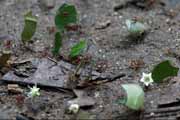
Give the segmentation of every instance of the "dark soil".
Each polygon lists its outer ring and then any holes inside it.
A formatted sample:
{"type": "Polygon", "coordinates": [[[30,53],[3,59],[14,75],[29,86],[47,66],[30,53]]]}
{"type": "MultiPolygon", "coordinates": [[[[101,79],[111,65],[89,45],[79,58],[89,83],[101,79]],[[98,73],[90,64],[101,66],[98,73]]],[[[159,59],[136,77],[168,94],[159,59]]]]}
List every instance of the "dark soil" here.
{"type": "MultiPolygon", "coordinates": [[[[79,15],[79,23],[82,28],[80,31],[66,33],[61,54],[65,55],[69,52],[69,48],[81,38],[85,38],[88,42],[89,48],[88,52],[96,64],[107,65],[102,71],[107,74],[116,75],[120,73],[124,73],[127,75],[123,79],[92,87],[85,89],[88,95],[95,99],[95,105],[88,109],[82,110],[90,113],[90,118],[97,119],[112,119],[129,120],[150,119],[157,120],[153,117],[152,112],[149,111],[156,108],[159,101],[164,100],[163,94],[168,97],[174,94],[177,96],[173,91],[173,83],[169,81],[163,84],[155,85],[146,90],[145,107],[143,112],[136,112],[128,110],[125,106],[116,104],[116,101],[123,93],[120,86],[123,83],[135,83],[140,84],[139,81],[143,72],[147,72],[151,71],[154,65],[164,60],[171,60],[176,66],[180,67],[180,60],[178,56],[167,55],[167,51],[172,51],[178,54],[180,51],[180,4],[179,0],[154,0],[156,1],[151,3],[135,4],[130,2],[126,5],[127,1],[137,1],[135,0],[56,0],[49,0],[49,3],[44,4],[38,0],[0,0],[0,35],[9,35],[13,36],[13,59],[20,60],[31,58],[40,58],[44,57],[44,54],[51,54],[51,49],[53,45],[54,35],[49,33],[49,28],[54,27],[54,16],[58,7],[65,2],[74,4],[77,8],[79,15]],[[24,13],[29,10],[32,10],[33,14],[38,15],[38,29],[32,40],[34,41],[29,45],[33,51],[24,49],[20,47],[21,40],[20,38],[24,23],[24,13]],[[125,24],[125,20],[134,18],[135,17],[141,19],[150,26],[150,30],[143,40],[129,40],[127,37],[127,30],[125,24]],[[55,3],[53,9],[48,9],[48,5],[54,2],[55,3]],[[152,115],[151,117],[146,118],[147,115],[144,117],[144,111],[149,115],[152,115]]],[[[41,89],[41,96],[37,98],[37,105],[31,105],[29,101],[26,99],[24,104],[17,104],[17,95],[7,93],[7,84],[2,84],[0,87],[0,119],[15,119],[18,117],[26,116],[30,119],[74,119],[78,116],[66,114],[65,110],[67,101],[72,98],[72,95],[58,91],[45,90],[41,89]]],[[[159,118],[164,119],[175,119],[178,117],[172,117],[173,115],[164,116],[159,118]]],[[[22,87],[24,91],[28,91],[28,87],[22,87]]]]}

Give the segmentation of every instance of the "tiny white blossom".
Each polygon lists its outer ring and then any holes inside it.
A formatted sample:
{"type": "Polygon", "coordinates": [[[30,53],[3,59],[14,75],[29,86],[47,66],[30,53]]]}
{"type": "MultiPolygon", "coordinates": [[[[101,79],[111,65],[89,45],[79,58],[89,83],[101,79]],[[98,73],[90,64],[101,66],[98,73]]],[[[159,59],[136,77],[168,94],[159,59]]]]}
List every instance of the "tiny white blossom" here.
{"type": "Polygon", "coordinates": [[[79,105],[77,104],[71,104],[69,108],[69,112],[76,114],[79,110],[79,105]]]}
{"type": "Polygon", "coordinates": [[[148,85],[154,82],[152,78],[152,73],[147,74],[145,73],[144,72],[140,81],[144,83],[145,85],[146,86],[150,86],[148,85]]]}
{"type": "Polygon", "coordinates": [[[35,86],[31,87],[33,88],[30,87],[30,92],[28,94],[29,97],[35,97],[40,95],[40,91],[39,93],[40,88],[37,88],[36,84],[35,86]]]}

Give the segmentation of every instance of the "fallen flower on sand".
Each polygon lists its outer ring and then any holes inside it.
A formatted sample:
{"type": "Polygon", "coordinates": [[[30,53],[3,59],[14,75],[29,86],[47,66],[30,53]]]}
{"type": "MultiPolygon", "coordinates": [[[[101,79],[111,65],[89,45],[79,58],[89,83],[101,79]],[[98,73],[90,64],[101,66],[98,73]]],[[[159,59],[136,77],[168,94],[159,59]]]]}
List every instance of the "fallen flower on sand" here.
{"type": "Polygon", "coordinates": [[[142,77],[140,81],[144,83],[146,85],[144,86],[149,86],[150,84],[154,82],[152,78],[152,73],[147,74],[143,72],[143,73],[142,77]]]}

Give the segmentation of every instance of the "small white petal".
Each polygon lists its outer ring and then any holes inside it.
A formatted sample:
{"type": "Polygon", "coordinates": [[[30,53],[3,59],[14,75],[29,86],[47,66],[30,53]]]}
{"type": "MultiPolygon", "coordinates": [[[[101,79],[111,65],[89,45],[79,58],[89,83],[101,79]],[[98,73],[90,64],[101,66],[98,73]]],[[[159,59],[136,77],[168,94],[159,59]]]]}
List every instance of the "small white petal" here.
{"type": "Polygon", "coordinates": [[[79,105],[77,104],[71,104],[69,108],[69,111],[75,114],[79,111],[79,105]]]}
{"type": "Polygon", "coordinates": [[[147,74],[143,72],[142,79],[141,77],[140,82],[142,82],[146,85],[144,86],[149,86],[149,84],[154,82],[152,78],[152,73],[147,74]]]}
{"type": "Polygon", "coordinates": [[[152,73],[149,73],[149,76],[152,77],[152,73]]]}
{"type": "Polygon", "coordinates": [[[143,76],[145,76],[147,74],[143,72],[143,76]]]}
{"type": "Polygon", "coordinates": [[[148,82],[144,82],[145,86],[149,86],[149,83],[148,82]]]}
{"type": "Polygon", "coordinates": [[[142,82],[144,82],[144,78],[143,77],[139,80],[142,82]]]}

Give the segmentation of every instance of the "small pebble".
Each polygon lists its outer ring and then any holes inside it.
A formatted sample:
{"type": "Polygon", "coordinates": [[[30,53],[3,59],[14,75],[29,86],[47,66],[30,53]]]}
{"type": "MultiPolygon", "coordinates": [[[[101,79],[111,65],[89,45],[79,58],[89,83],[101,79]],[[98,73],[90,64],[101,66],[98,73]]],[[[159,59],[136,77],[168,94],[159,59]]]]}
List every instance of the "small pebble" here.
{"type": "Polygon", "coordinates": [[[124,29],[126,29],[126,26],[121,27],[124,29]]]}
{"type": "Polygon", "coordinates": [[[155,114],[156,113],[152,112],[151,111],[150,116],[154,116],[155,114]]]}
{"type": "Polygon", "coordinates": [[[99,95],[99,92],[95,92],[95,96],[94,94],[95,98],[99,97],[100,93],[99,95]]]}
{"type": "Polygon", "coordinates": [[[166,19],[166,23],[169,23],[170,21],[170,19],[166,19]]]}
{"type": "Polygon", "coordinates": [[[171,32],[172,30],[172,28],[169,28],[168,31],[171,32]]]}
{"type": "Polygon", "coordinates": [[[118,12],[114,12],[113,15],[116,16],[118,15],[118,12]]]}
{"type": "Polygon", "coordinates": [[[116,62],[116,65],[120,65],[120,63],[118,62],[116,62]]]}
{"type": "Polygon", "coordinates": [[[100,108],[103,108],[103,105],[99,105],[100,108]]]}
{"type": "Polygon", "coordinates": [[[102,51],[102,49],[99,49],[99,53],[103,52],[102,51]]]}
{"type": "Polygon", "coordinates": [[[119,19],[122,19],[122,16],[119,16],[119,19]]]}
{"type": "Polygon", "coordinates": [[[153,102],[155,101],[150,101],[151,104],[155,103],[153,102]]]}
{"type": "Polygon", "coordinates": [[[75,114],[79,111],[79,105],[77,104],[71,104],[69,107],[69,112],[75,114]]]}
{"type": "Polygon", "coordinates": [[[35,14],[36,17],[39,17],[39,14],[35,14]]]}

